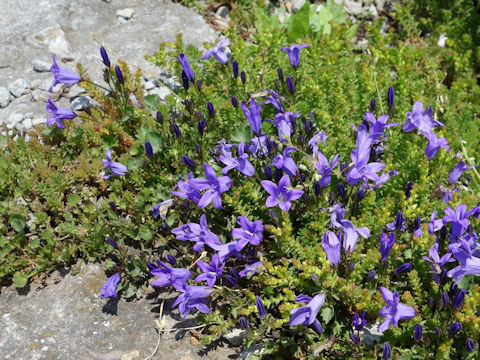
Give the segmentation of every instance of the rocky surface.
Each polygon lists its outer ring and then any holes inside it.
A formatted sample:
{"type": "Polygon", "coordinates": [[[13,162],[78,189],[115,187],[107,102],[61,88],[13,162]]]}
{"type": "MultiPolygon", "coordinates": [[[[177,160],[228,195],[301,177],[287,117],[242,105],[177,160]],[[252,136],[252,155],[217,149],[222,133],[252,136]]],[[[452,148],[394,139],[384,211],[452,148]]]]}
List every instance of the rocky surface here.
{"type": "MultiPolygon", "coordinates": [[[[74,360],[141,360],[153,353],[158,341],[157,324],[162,293],[156,298],[127,302],[122,299],[99,299],[100,290],[106,278],[103,267],[98,264],[79,264],[73,272],[57,271],[46,279],[47,286],[43,288],[30,284],[30,289],[17,290],[13,287],[3,289],[0,295],[0,356],[2,360],[30,360],[51,359],[74,360]]],[[[208,349],[200,345],[198,339],[190,334],[189,330],[178,330],[171,332],[165,332],[160,339],[159,348],[151,359],[156,360],[224,360],[237,358],[235,350],[223,344],[214,349],[208,349]]],[[[190,315],[186,320],[180,317],[177,310],[170,310],[176,296],[172,295],[166,299],[163,313],[165,317],[165,329],[177,329],[196,326],[195,319],[190,315]]]]}

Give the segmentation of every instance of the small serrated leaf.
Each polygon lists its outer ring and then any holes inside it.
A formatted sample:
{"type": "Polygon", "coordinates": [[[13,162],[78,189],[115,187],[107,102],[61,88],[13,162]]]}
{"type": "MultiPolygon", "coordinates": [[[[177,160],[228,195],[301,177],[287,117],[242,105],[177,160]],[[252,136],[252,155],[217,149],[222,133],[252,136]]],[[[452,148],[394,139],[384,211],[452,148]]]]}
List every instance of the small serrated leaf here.
{"type": "Polygon", "coordinates": [[[16,272],[13,277],[13,282],[15,286],[19,288],[23,288],[27,283],[28,279],[28,276],[20,272],[16,272]]]}

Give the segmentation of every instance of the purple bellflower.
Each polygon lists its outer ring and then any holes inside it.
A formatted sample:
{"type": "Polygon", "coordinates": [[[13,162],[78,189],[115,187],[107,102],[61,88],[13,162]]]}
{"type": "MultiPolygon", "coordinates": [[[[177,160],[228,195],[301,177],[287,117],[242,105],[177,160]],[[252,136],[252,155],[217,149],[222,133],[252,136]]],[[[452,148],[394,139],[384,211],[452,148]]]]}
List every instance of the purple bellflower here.
{"type": "Polygon", "coordinates": [[[53,60],[53,64],[50,68],[50,72],[52,72],[54,76],[54,80],[48,91],[52,94],[54,86],[60,83],[67,84],[75,84],[79,83],[82,79],[78,73],[59,67],[57,63],[56,55],[54,53],[52,56],[53,60]]]}
{"type": "Polygon", "coordinates": [[[172,207],[172,204],[174,200],[172,199],[168,199],[151,207],[152,214],[155,220],[159,215],[163,220],[164,218],[165,220],[166,212],[171,205],[172,207]]]}
{"type": "Polygon", "coordinates": [[[342,220],[343,225],[339,228],[342,230],[343,238],[343,247],[346,252],[349,253],[353,252],[356,246],[357,241],[359,236],[366,238],[370,238],[370,230],[366,227],[356,228],[353,223],[348,220],[342,220]]]}
{"type": "Polygon", "coordinates": [[[380,252],[381,258],[380,256],[380,261],[384,262],[386,261],[395,242],[395,233],[389,233],[387,236],[383,231],[380,236],[380,252]]]}
{"type": "Polygon", "coordinates": [[[412,269],[412,265],[411,264],[407,262],[408,263],[404,263],[394,270],[394,275],[398,275],[403,273],[408,272],[412,269]]]}
{"type": "Polygon", "coordinates": [[[394,99],[395,95],[394,94],[394,90],[393,86],[389,86],[387,96],[387,103],[390,108],[393,107],[394,103],[394,99]]]}
{"type": "Polygon", "coordinates": [[[424,111],[424,107],[422,101],[417,101],[414,105],[412,111],[407,113],[407,121],[403,124],[402,131],[409,132],[416,129],[421,132],[428,133],[432,132],[434,126],[443,126],[445,125],[436,120],[432,119],[433,111],[430,107],[424,111]]]}
{"type": "Polygon", "coordinates": [[[367,326],[367,320],[366,322],[365,317],[367,313],[365,310],[360,317],[358,314],[354,314],[354,318],[352,322],[352,324],[355,328],[356,330],[361,331],[366,324],[367,326]]]}
{"type": "Polygon", "coordinates": [[[121,69],[120,66],[116,65],[114,69],[115,71],[116,76],[119,84],[123,84],[124,82],[124,77],[121,69]]]}
{"type": "Polygon", "coordinates": [[[298,66],[300,61],[300,51],[301,49],[306,47],[310,47],[310,45],[308,44],[302,44],[300,45],[292,45],[289,47],[282,47],[281,51],[284,52],[286,51],[288,55],[291,66],[296,70],[298,66]]]}
{"type": "Polygon", "coordinates": [[[436,134],[433,132],[429,132],[431,133],[425,133],[423,134],[427,137],[428,141],[427,145],[425,149],[425,154],[430,162],[437,153],[440,148],[442,147],[448,151],[450,150],[450,146],[448,144],[448,140],[445,138],[438,139],[436,134]]]}
{"type": "Polygon", "coordinates": [[[324,131],[316,133],[309,141],[308,144],[312,149],[313,151],[313,157],[315,158],[318,151],[318,145],[320,142],[326,145],[326,141],[328,137],[324,131]]]}
{"type": "Polygon", "coordinates": [[[200,260],[196,263],[203,272],[203,273],[197,276],[194,280],[196,282],[207,280],[207,287],[213,287],[217,279],[221,277],[223,271],[224,265],[223,263],[219,263],[219,255],[215,253],[212,257],[210,265],[200,260]]]}
{"type": "Polygon", "coordinates": [[[462,324],[459,322],[456,322],[452,323],[449,329],[449,333],[450,335],[454,335],[460,331],[462,330],[462,324]]]}
{"type": "Polygon", "coordinates": [[[180,191],[170,191],[170,193],[179,197],[183,198],[187,198],[194,202],[194,203],[198,204],[198,203],[202,197],[202,195],[199,190],[192,182],[194,178],[193,179],[193,174],[191,171],[188,176],[188,180],[187,181],[183,181],[181,180],[177,182],[177,186],[180,191]]]}
{"type": "Polygon", "coordinates": [[[232,231],[232,237],[238,239],[236,250],[240,251],[248,244],[259,245],[263,238],[263,232],[264,228],[261,220],[255,221],[251,221],[244,215],[237,220],[237,222],[242,228],[234,228],[232,231]]]}
{"type": "Polygon", "coordinates": [[[452,257],[452,253],[448,252],[440,258],[438,251],[438,244],[433,245],[435,246],[430,247],[429,252],[429,257],[425,256],[421,258],[430,262],[432,267],[433,278],[435,282],[439,283],[440,279],[439,280],[439,275],[445,267],[446,264],[450,262],[456,262],[452,257]]]}
{"type": "Polygon", "coordinates": [[[370,149],[372,142],[371,138],[368,135],[366,126],[361,123],[358,127],[356,143],[356,148],[352,151],[351,156],[354,165],[352,169],[347,173],[346,178],[348,184],[354,185],[360,182],[360,181],[369,179],[373,181],[378,181],[380,178],[377,173],[383,169],[385,165],[379,162],[368,163],[370,155],[370,149]]]}
{"type": "Polygon", "coordinates": [[[185,283],[185,282],[191,278],[192,274],[188,269],[180,268],[172,268],[167,265],[159,260],[157,260],[158,266],[150,271],[151,274],[158,277],[150,284],[153,286],[168,286],[172,285],[177,289],[181,288],[185,283]]]}
{"type": "Polygon", "coordinates": [[[271,195],[267,198],[265,206],[268,207],[272,207],[278,205],[281,210],[288,211],[291,207],[291,201],[295,200],[301,197],[305,193],[301,190],[291,188],[290,179],[288,175],[283,175],[278,184],[278,185],[268,180],[261,181],[262,187],[271,195]]]}
{"type": "Polygon", "coordinates": [[[120,281],[121,278],[119,273],[116,273],[108,278],[104,284],[101,290],[101,292],[100,299],[117,297],[118,296],[117,291],[117,286],[120,281]]]}
{"type": "Polygon", "coordinates": [[[262,300],[259,296],[256,296],[255,298],[255,302],[259,315],[261,318],[265,318],[267,313],[266,314],[266,310],[262,300]]]}
{"type": "Polygon", "coordinates": [[[212,291],[211,288],[204,286],[193,286],[183,285],[183,287],[177,289],[182,293],[180,294],[172,305],[172,308],[179,306],[179,313],[184,314],[184,318],[186,318],[191,310],[195,308],[202,313],[209,313],[210,310],[206,304],[212,291]]]}
{"type": "Polygon", "coordinates": [[[317,170],[322,177],[318,182],[320,187],[325,187],[329,185],[331,181],[331,175],[333,170],[339,163],[340,159],[338,154],[335,155],[329,165],[328,160],[322,152],[318,150],[317,155],[318,160],[314,165],[317,170]]]}
{"type": "Polygon", "coordinates": [[[248,121],[252,130],[255,135],[259,136],[262,127],[261,110],[261,104],[257,104],[255,100],[251,99],[249,108],[246,106],[244,102],[242,102],[240,106],[241,106],[242,110],[247,118],[248,121]]]}
{"type": "Polygon", "coordinates": [[[329,231],[323,235],[321,245],[326,254],[327,259],[331,265],[336,267],[340,261],[341,251],[341,245],[337,235],[333,231],[329,231]]]}
{"type": "Polygon", "coordinates": [[[186,77],[188,80],[189,81],[193,83],[195,82],[195,75],[189,63],[187,56],[183,53],[179,55],[178,59],[182,67],[186,77]]]}
{"type": "Polygon", "coordinates": [[[77,115],[70,109],[58,107],[49,97],[47,102],[46,107],[47,112],[51,114],[46,121],[46,125],[49,126],[56,124],[57,128],[64,129],[64,125],[63,124],[62,119],[73,119],[77,115]]]}
{"type": "Polygon", "coordinates": [[[291,76],[287,76],[286,79],[287,88],[289,92],[293,95],[295,92],[295,86],[293,78],[291,76]]]}
{"type": "Polygon", "coordinates": [[[221,161],[227,166],[222,169],[222,174],[225,175],[232,169],[235,169],[246,176],[251,177],[255,174],[255,170],[253,166],[248,159],[248,155],[244,152],[245,144],[246,143],[242,143],[238,145],[238,153],[239,157],[237,158],[230,157],[226,157],[222,155],[219,156],[220,161],[221,161]]]}
{"type": "Polygon", "coordinates": [[[285,141],[291,137],[294,131],[294,123],[296,119],[302,114],[298,113],[295,113],[288,111],[284,113],[277,113],[275,116],[275,120],[267,119],[265,120],[275,124],[277,128],[278,132],[278,136],[280,141],[285,141]]]}
{"type": "Polygon", "coordinates": [[[240,271],[239,274],[240,277],[252,276],[258,273],[258,269],[261,267],[263,267],[263,262],[262,264],[261,260],[250,265],[245,265],[244,270],[240,271]]]}
{"type": "Polygon", "coordinates": [[[466,211],[467,208],[465,204],[460,204],[456,207],[455,211],[449,207],[444,210],[445,216],[442,218],[444,225],[451,223],[450,235],[451,234],[456,237],[462,235],[467,228],[469,224],[468,217],[475,213],[476,208],[466,211]]]}
{"type": "Polygon", "coordinates": [[[436,216],[438,212],[437,210],[434,210],[432,213],[430,222],[428,224],[428,233],[431,235],[435,234],[433,233],[443,228],[444,224],[442,219],[436,219],[436,216]]]}
{"type": "Polygon", "coordinates": [[[379,142],[380,137],[385,136],[384,129],[393,126],[400,125],[397,123],[386,124],[389,118],[388,115],[381,115],[377,120],[372,113],[368,112],[363,116],[364,121],[366,121],[369,125],[370,131],[369,136],[373,143],[379,142]]]}
{"type": "Polygon", "coordinates": [[[391,347],[389,343],[387,342],[385,342],[383,347],[382,360],[390,360],[391,358],[391,347]]]}
{"type": "Polygon", "coordinates": [[[266,135],[264,134],[259,135],[261,136],[257,136],[251,139],[249,146],[249,151],[255,156],[259,156],[263,155],[268,156],[269,152],[267,144],[268,143],[267,139],[268,139],[266,135]]]}
{"type": "Polygon", "coordinates": [[[271,89],[269,89],[268,92],[269,93],[268,98],[263,104],[269,104],[273,105],[276,110],[282,113],[284,113],[284,107],[282,103],[281,104],[281,100],[285,101],[285,99],[278,94],[279,93],[271,89]]]}
{"type": "Polygon", "coordinates": [[[383,322],[378,328],[378,332],[383,332],[388,329],[392,325],[398,325],[398,320],[406,320],[412,318],[416,315],[416,311],[411,307],[407,305],[403,304],[399,302],[399,295],[397,291],[393,293],[389,290],[383,287],[379,287],[386,304],[379,312],[380,316],[386,318],[383,322]]]}
{"type": "Polygon", "coordinates": [[[395,221],[387,224],[386,227],[389,231],[393,231],[395,230],[399,231],[403,231],[407,229],[407,227],[405,224],[405,220],[401,211],[399,211],[396,216],[395,221]]]}
{"type": "Polygon", "coordinates": [[[193,247],[193,251],[199,252],[203,249],[204,243],[211,247],[214,245],[223,245],[219,237],[208,229],[205,213],[200,218],[200,224],[194,223],[188,223],[176,228],[172,230],[172,233],[175,234],[178,240],[189,241],[193,241],[197,243],[193,247]]]}
{"type": "Polygon", "coordinates": [[[228,57],[226,52],[224,48],[230,45],[232,43],[227,39],[221,39],[217,44],[217,45],[208,50],[203,54],[202,59],[203,61],[207,60],[212,56],[220,63],[225,65],[228,61],[228,57]]]}
{"type": "Polygon", "coordinates": [[[103,176],[103,179],[107,179],[114,175],[124,175],[128,172],[128,168],[124,165],[118,162],[116,162],[112,161],[111,152],[110,148],[109,150],[108,148],[105,152],[106,159],[102,159],[102,163],[105,169],[105,170],[109,170],[113,173],[112,174],[103,176]]]}
{"type": "Polygon", "coordinates": [[[199,208],[204,208],[209,205],[213,201],[214,208],[221,209],[222,207],[221,194],[226,191],[231,187],[232,183],[232,179],[228,176],[224,176],[218,177],[212,167],[206,163],[204,163],[204,169],[205,179],[201,178],[196,178],[189,181],[200,190],[207,190],[200,199],[197,204],[199,208]]]}
{"type": "Polygon", "coordinates": [[[219,256],[219,260],[222,264],[223,263],[229,258],[233,256],[235,256],[239,258],[243,258],[240,252],[236,250],[238,242],[239,241],[232,241],[224,244],[220,244],[208,243],[209,247],[217,251],[217,252],[219,256]]]}
{"type": "Polygon", "coordinates": [[[145,144],[145,149],[147,156],[151,159],[153,158],[154,154],[152,146],[150,142],[148,141],[146,141],[145,144]]]}
{"type": "Polygon", "coordinates": [[[102,60],[104,64],[107,68],[109,68],[111,64],[106,50],[102,45],[100,48],[100,54],[102,58],[102,60]]]}
{"type": "Polygon", "coordinates": [[[455,167],[450,171],[448,179],[449,184],[451,184],[456,183],[464,172],[469,169],[474,168],[471,166],[467,166],[463,161],[459,161],[455,167]]]}
{"type": "Polygon", "coordinates": [[[291,146],[287,146],[283,151],[282,155],[278,154],[277,154],[270,165],[275,166],[279,169],[281,169],[287,174],[294,177],[297,175],[298,169],[296,164],[292,157],[290,155],[291,152],[295,151],[295,148],[291,146]]]}
{"type": "Polygon", "coordinates": [[[317,318],[318,313],[321,308],[325,302],[325,293],[320,293],[311,298],[308,296],[302,294],[295,297],[296,302],[307,302],[307,305],[290,311],[291,317],[289,323],[292,326],[296,326],[302,324],[309,326],[313,324],[316,329],[319,333],[324,332],[321,325],[317,318]]]}
{"type": "Polygon", "coordinates": [[[414,340],[418,342],[419,341],[422,339],[423,333],[423,328],[421,324],[417,323],[415,326],[414,331],[414,340]]]}

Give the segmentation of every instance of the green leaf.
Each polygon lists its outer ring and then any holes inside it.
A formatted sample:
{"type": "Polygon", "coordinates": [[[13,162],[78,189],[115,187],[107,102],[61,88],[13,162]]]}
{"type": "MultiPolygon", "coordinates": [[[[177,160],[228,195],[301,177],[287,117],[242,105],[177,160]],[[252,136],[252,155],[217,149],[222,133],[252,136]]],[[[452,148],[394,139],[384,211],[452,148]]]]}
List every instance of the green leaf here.
{"type": "Polygon", "coordinates": [[[149,141],[152,146],[153,152],[155,153],[161,149],[163,145],[164,141],[163,136],[158,132],[152,129],[143,127],[139,129],[137,134],[137,138],[142,145],[147,141],[149,141]]]}
{"type": "Polygon", "coordinates": [[[288,42],[292,43],[296,42],[297,39],[306,37],[308,33],[310,26],[310,3],[306,2],[292,18],[288,28],[288,39],[287,37],[288,42]]]}
{"type": "Polygon", "coordinates": [[[77,128],[73,130],[72,135],[73,140],[77,141],[81,139],[84,133],[84,130],[81,128],[77,128]]]}
{"type": "Polygon", "coordinates": [[[141,168],[143,165],[143,159],[141,158],[130,158],[127,162],[127,168],[130,170],[135,170],[141,168]]]}
{"type": "Polygon", "coordinates": [[[15,215],[11,215],[9,219],[9,223],[15,231],[20,232],[24,230],[25,224],[25,220],[23,216],[19,214],[13,214],[15,215]]]}
{"type": "Polygon", "coordinates": [[[344,34],[345,38],[346,39],[351,41],[355,36],[357,32],[358,26],[361,24],[359,23],[353,25],[348,29],[346,30],[344,34]]]}
{"type": "Polygon", "coordinates": [[[239,143],[244,142],[249,142],[250,140],[250,128],[248,124],[244,124],[236,129],[232,135],[232,141],[235,142],[239,143]]]}
{"type": "Polygon", "coordinates": [[[17,288],[22,288],[26,285],[28,280],[28,276],[20,272],[16,272],[13,277],[13,282],[17,288]]]}
{"type": "Polygon", "coordinates": [[[334,312],[333,308],[327,307],[325,307],[322,309],[321,316],[325,324],[328,324],[333,317],[334,316],[334,312]]]}
{"type": "Polygon", "coordinates": [[[151,110],[157,110],[159,106],[160,102],[160,98],[158,94],[151,94],[144,97],[144,104],[151,110]]]}
{"type": "Polygon", "coordinates": [[[77,206],[78,203],[82,201],[82,198],[77,194],[69,194],[67,197],[67,205],[71,207],[73,207],[77,206]]]}
{"type": "Polygon", "coordinates": [[[472,281],[474,276],[472,275],[466,275],[468,276],[464,276],[457,284],[459,288],[468,289],[470,286],[471,281],[472,281]]]}

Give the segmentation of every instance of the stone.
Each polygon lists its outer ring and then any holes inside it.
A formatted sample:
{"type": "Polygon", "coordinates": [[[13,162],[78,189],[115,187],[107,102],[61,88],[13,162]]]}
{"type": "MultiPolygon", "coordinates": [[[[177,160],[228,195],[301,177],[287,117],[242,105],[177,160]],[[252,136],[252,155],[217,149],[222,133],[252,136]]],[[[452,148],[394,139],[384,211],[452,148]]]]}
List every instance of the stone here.
{"type": "Polygon", "coordinates": [[[228,333],[223,336],[232,346],[236,346],[237,347],[242,345],[243,339],[244,339],[246,335],[246,331],[241,329],[235,328],[231,330],[228,333]]]}
{"type": "Polygon", "coordinates": [[[376,5],[370,4],[370,6],[368,8],[368,12],[370,15],[372,19],[376,19],[378,16],[378,12],[375,6],[376,5]]]}
{"type": "Polygon", "coordinates": [[[441,34],[439,37],[439,39],[437,43],[437,46],[441,47],[445,47],[446,45],[446,41],[448,38],[445,34],[441,34]]]}
{"type": "Polygon", "coordinates": [[[367,345],[371,345],[375,343],[380,343],[380,340],[383,335],[383,333],[377,331],[378,327],[380,324],[380,322],[377,322],[373,324],[367,324],[360,333],[360,335],[362,339],[367,345]]]}
{"type": "Polygon", "coordinates": [[[10,91],[6,88],[4,87],[0,87],[0,108],[4,108],[8,106],[11,100],[11,96],[10,91]]]}
{"type": "Polygon", "coordinates": [[[360,15],[362,12],[363,11],[361,2],[357,2],[352,0],[343,0],[344,6],[344,10],[348,13],[352,15],[360,15]]]}
{"type": "Polygon", "coordinates": [[[50,53],[55,54],[59,57],[70,57],[72,54],[71,48],[69,43],[67,40],[65,33],[59,24],[54,25],[56,26],[49,27],[35,34],[30,41],[39,45],[46,47],[50,53]]]}
{"type": "Polygon", "coordinates": [[[85,107],[86,108],[90,107],[90,104],[91,98],[87,96],[79,96],[81,97],[77,97],[71,101],[71,105],[73,110],[80,111],[85,107]]]}
{"type": "Polygon", "coordinates": [[[24,118],[24,114],[14,113],[8,117],[6,122],[7,128],[11,129],[22,122],[24,118]]]}
{"type": "Polygon", "coordinates": [[[46,123],[46,118],[38,117],[39,118],[34,118],[32,121],[32,125],[34,126],[41,125],[45,125],[46,123]]]}
{"type": "Polygon", "coordinates": [[[39,72],[49,72],[52,65],[52,63],[44,61],[38,59],[34,59],[32,62],[32,66],[34,71],[39,72]]]}
{"type": "Polygon", "coordinates": [[[28,130],[33,128],[33,126],[32,119],[28,118],[26,119],[24,119],[23,124],[24,128],[28,130]]]}
{"type": "Polygon", "coordinates": [[[127,20],[131,19],[135,11],[133,9],[129,8],[125,8],[123,9],[117,10],[116,14],[118,18],[119,17],[124,19],[127,20]]]}
{"type": "Polygon", "coordinates": [[[24,79],[18,79],[8,85],[8,88],[11,94],[17,98],[23,95],[27,90],[28,86],[28,82],[24,79]]]}
{"type": "Polygon", "coordinates": [[[111,3],[112,0],[103,0],[104,2],[108,4],[111,3]]]}
{"type": "Polygon", "coordinates": [[[291,0],[291,8],[293,12],[296,12],[305,4],[306,0],[291,0]]]}
{"type": "Polygon", "coordinates": [[[160,99],[163,100],[170,94],[170,90],[166,87],[162,86],[162,87],[155,88],[149,91],[148,93],[151,94],[155,94],[159,95],[160,99]]]}
{"type": "Polygon", "coordinates": [[[263,344],[256,344],[242,351],[239,355],[238,360],[249,360],[249,358],[253,355],[260,355],[264,353],[265,349],[265,345],[263,344]]]}
{"type": "Polygon", "coordinates": [[[378,12],[385,10],[385,8],[386,0],[375,0],[375,2],[376,8],[378,12]]]}
{"type": "Polygon", "coordinates": [[[223,5],[218,8],[215,14],[217,16],[224,19],[229,19],[229,17],[230,9],[226,6],[223,5]]]}
{"type": "Polygon", "coordinates": [[[68,95],[70,99],[73,99],[84,93],[85,93],[86,90],[83,88],[75,84],[76,85],[71,86],[69,89],[68,95]]]}
{"type": "Polygon", "coordinates": [[[146,81],[144,85],[145,90],[151,90],[159,86],[160,85],[158,81],[154,79],[152,80],[146,81]]]}

